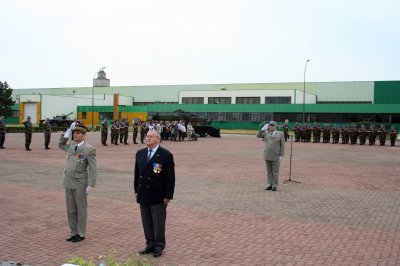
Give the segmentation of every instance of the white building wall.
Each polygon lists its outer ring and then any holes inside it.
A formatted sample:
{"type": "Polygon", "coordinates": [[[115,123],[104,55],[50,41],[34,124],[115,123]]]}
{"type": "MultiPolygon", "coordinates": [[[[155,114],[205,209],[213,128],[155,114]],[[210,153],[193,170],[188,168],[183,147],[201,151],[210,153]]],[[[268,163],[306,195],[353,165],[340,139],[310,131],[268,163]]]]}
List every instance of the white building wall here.
{"type": "MultiPolygon", "coordinates": [[[[265,105],[265,97],[269,96],[274,97],[280,96],[285,97],[291,97],[291,104],[296,104],[303,103],[303,91],[292,89],[294,90],[235,90],[213,91],[179,91],[179,103],[182,103],[182,97],[204,97],[204,103],[208,105],[208,97],[231,97],[231,103],[234,104],[236,103],[236,97],[260,97],[260,103],[265,105]]],[[[311,104],[316,103],[316,96],[312,94],[306,93],[305,102],[311,104]]]]}
{"type": "Polygon", "coordinates": [[[374,82],[369,82],[363,81],[361,82],[335,82],[317,83],[316,93],[318,96],[318,102],[374,102],[374,82]]]}
{"type": "MultiPolygon", "coordinates": [[[[20,95],[20,102],[41,102],[41,119],[52,118],[57,115],[67,114],[72,113],[69,118],[73,119],[77,117],[77,106],[92,106],[92,95],[20,95]]],[[[113,106],[113,95],[98,94],[93,97],[94,102],[93,105],[96,106],[113,106]]],[[[133,101],[133,97],[123,96],[119,96],[119,105],[124,105],[131,106],[133,101]]]]}

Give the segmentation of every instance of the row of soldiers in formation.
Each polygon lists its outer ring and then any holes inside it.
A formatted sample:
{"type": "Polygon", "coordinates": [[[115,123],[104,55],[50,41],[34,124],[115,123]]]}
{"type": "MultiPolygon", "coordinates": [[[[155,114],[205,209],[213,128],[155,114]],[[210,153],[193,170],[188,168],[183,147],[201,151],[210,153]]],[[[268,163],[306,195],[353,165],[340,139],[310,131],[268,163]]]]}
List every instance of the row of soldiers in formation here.
{"type": "MultiPolygon", "coordinates": [[[[133,143],[138,145],[137,138],[140,133],[140,142],[144,145],[144,140],[147,133],[151,128],[155,130],[161,135],[161,140],[184,141],[185,139],[190,140],[197,140],[197,136],[194,132],[194,129],[190,122],[186,126],[183,121],[147,121],[147,122],[134,119],[132,124],[133,128],[133,143]]],[[[104,119],[101,125],[101,141],[104,146],[107,146],[108,128],[110,127],[111,133],[111,143],[117,145],[120,143],[128,144],[129,126],[128,120],[118,120],[112,121],[109,127],[107,124],[107,119],[104,119]]],[[[32,139],[33,126],[30,115],[23,121],[25,136],[25,147],[26,151],[31,151],[30,146],[32,139]]],[[[50,149],[49,145],[51,137],[51,125],[48,118],[43,122],[44,138],[44,145],[46,150],[50,149]]],[[[4,117],[0,117],[0,149],[4,149],[6,129],[4,117]]],[[[77,122],[76,118],[70,127],[73,130],[77,122]]]]}
{"type": "MultiPolygon", "coordinates": [[[[160,135],[162,140],[180,141],[189,140],[198,140],[194,132],[194,129],[190,122],[186,126],[183,121],[159,121],[155,120],[147,121],[142,121],[135,118],[132,123],[133,131],[133,144],[138,144],[137,138],[140,134],[140,142],[144,145],[144,139],[147,133],[151,129],[156,130],[160,135]]],[[[107,146],[108,130],[110,127],[111,135],[111,144],[118,145],[118,143],[127,145],[128,143],[129,127],[130,125],[128,120],[115,120],[111,122],[109,127],[107,123],[107,119],[104,119],[101,125],[101,141],[104,146],[107,146]]]]}
{"type": "MultiPolygon", "coordinates": [[[[32,139],[33,125],[31,121],[31,117],[29,115],[26,120],[23,121],[24,126],[25,140],[25,150],[27,151],[31,151],[30,146],[32,139]]],[[[51,134],[51,126],[49,120],[50,119],[48,119],[44,121],[43,126],[44,129],[45,149],[50,149],[49,144],[50,144],[51,134]]],[[[0,149],[4,149],[5,136],[6,132],[6,128],[4,120],[4,117],[0,117],[0,149]]]]}
{"type": "MultiPolygon", "coordinates": [[[[317,123],[311,126],[305,124],[301,125],[296,122],[293,131],[294,129],[295,142],[312,142],[317,143],[321,141],[322,136],[322,143],[330,143],[331,137],[334,144],[339,143],[340,136],[341,138],[342,144],[356,144],[359,138],[359,145],[365,145],[368,139],[369,145],[375,145],[376,139],[379,138],[379,144],[384,147],[388,134],[389,136],[391,146],[394,146],[397,136],[397,130],[393,125],[389,130],[382,124],[378,127],[372,124],[368,127],[365,124],[358,127],[354,124],[340,127],[335,124],[332,126],[328,124],[321,126],[317,123]]],[[[282,127],[285,137],[287,141],[289,128],[286,122],[282,127]]]]}

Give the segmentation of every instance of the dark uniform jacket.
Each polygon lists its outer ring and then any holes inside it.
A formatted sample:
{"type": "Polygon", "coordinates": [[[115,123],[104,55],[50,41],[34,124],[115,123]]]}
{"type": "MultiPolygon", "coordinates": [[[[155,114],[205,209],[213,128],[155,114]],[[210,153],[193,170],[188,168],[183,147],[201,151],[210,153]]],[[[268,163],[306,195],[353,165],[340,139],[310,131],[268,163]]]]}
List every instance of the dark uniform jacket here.
{"type": "Polygon", "coordinates": [[[137,195],[137,202],[144,205],[152,205],[161,204],[164,202],[164,198],[173,199],[175,180],[175,175],[173,155],[167,150],[159,146],[157,150],[148,163],[147,161],[148,149],[146,148],[137,151],[136,155],[134,175],[134,190],[137,195]]]}

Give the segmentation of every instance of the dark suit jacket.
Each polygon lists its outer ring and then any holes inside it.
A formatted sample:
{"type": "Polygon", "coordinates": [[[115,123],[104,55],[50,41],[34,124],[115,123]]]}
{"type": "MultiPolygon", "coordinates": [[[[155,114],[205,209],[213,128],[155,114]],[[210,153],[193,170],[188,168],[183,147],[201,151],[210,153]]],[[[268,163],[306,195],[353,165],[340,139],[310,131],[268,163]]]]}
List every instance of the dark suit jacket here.
{"type": "Polygon", "coordinates": [[[160,146],[149,162],[147,162],[148,149],[146,148],[137,151],[136,155],[134,175],[134,190],[137,195],[137,202],[144,205],[150,205],[161,204],[164,202],[164,198],[173,199],[175,183],[175,175],[173,155],[167,150],[160,146]]]}

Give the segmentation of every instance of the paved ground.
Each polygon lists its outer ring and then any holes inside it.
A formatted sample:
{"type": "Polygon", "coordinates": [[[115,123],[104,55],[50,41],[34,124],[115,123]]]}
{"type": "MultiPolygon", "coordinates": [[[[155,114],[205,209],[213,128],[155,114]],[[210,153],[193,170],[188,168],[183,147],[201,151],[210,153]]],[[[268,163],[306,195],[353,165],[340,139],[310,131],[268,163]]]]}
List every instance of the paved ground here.
{"type": "MultiPolygon", "coordinates": [[[[400,146],[389,147],[331,144],[293,143],[292,180],[301,182],[281,185],[277,192],[265,191],[265,165],[262,159],[263,142],[253,136],[223,134],[222,138],[203,138],[199,141],[179,143],[167,142],[161,144],[174,153],[177,177],[175,198],[168,208],[167,231],[167,247],[163,256],[152,261],[157,265],[400,265],[400,146]]],[[[7,260],[36,265],[60,265],[74,255],[89,258],[115,250],[119,259],[124,260],[145,246],[138,206],[133,200],[132,189],[132,175],[135,151],[142,145],[100,146],[98,133],[88,133],[88,141],[97,147],[99,174],[96,189],[89,197],[89,215],[87,239],[79,243],[69,243],[64,240],[68,233],[64,195],[60,180],[65,161],[65,154],[56,146],[59,134],[53,134],[50,151],[43,150],[43,134],[34,134],[31,153],[24,151],[23,134],[7,134],[6,149],[0,151],[0,261],[7,260]]],[[[281,167],[281,180],[289,178],[290,143],[286,145],[287,154],[281,167]]]]}

